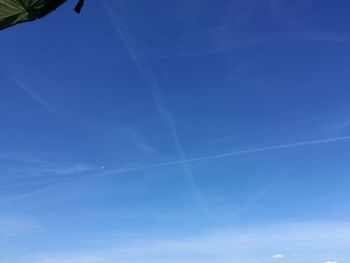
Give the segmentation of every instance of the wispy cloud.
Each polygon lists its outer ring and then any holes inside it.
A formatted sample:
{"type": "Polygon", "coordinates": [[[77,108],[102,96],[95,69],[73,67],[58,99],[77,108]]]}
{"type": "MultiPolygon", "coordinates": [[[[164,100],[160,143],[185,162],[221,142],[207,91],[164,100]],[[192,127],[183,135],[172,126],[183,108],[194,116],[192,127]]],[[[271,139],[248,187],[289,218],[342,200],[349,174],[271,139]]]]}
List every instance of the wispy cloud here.
{"type": "MultiPolygon", "coordinates": [[[[350,227],[349,223],[325,223],[310,222],[303,223],[272,225],[262,225],[254,227],[242,227],[239,229],[218,229],[214,231],[188,237],[180,237],[138,240],[137,242],[131,241],[121,244],[117,242],[115,244],[100,250],[92,251],[78,251],[75,253],[65,254],[46,256],[46,261],[35,260],[35,262],[45,263],[64,262],[68,260],[75,262],[83,257],[92,258],[96,257],[97,260],[91,262],[97,262],[103,257],[102,262],[107,263],[117,262],[134,263],[156,262],[169,263],[181,262],[188,263],[197,263],[202,262],[206,263],[217,262],[223,263],[240,262],[244,263],[253,262],[272,262],[265,255],[270,253],[278,247],[292,255],[297,252],[304,256],[304,262],[309,261],[308,255],[310,251],[314,251],[313,262],[317,259],[322,262],[322,251],[331,251],[340,255],[346,253],[350,244],[349,236],[350,234],[350,227]]],[[[277,260],[286,258],[284,254],[277,254],[272,258],[277,260]]],[[[325,263],[335,263],[333,260],[325,263]]]]}
{"type": "Polygon", "coordinates": [[[46,111],[56,116],[59,116],[59,113],[44,99],[40,96],[28,85],[16,78],[11,78],[12,81],[20,88],[30,97],[36,102],[42,106],[46,111]]]}
{"type": "Polygon", "coordinates": [[[31,219],[19,217],[8,216],[6,217],[2,216],[1,218],[0,216],[0,238],[3,237],[17,236],[39,230],[42,226],[33,220],[31,219]]]}
{"type": "Polygon", "coordinates": [[[286,257],[284,254],[276,254],[272,256],[272,259],[278,260],[283,259],[286,257]]]}
{"type": "Polygon", "coordinates": [[[53,186],[51,186],[28,192],[21,194],[17,194],[13,196],[7,198],[3,198],[0,203],[3,204],[7,204],[23,200],[40,195],[41,195],[44,193],[50,192],[57,188],[61,186],[61,184],[56,184],[53,186]]]}
{"type": "Polygon", "coordinates": [[[106,258],[102,256],[87,256],[81,255],[81,256],[69,258],[59,257],[49,257],[51,256],[40,257],[36,260],[41,263],[95,263],[106,262],[106,258]]]}
{"type": "Polygon", "coordinates": [[[120,37],[124,44],[132,60],[138,69],[143,79],[149,88],[156,105],[159,112],[163,118],[164,122],[170,130],[179,162],[183,165],[184,172],[188,181],[190,187],[193,194],[201,206],[201,208],[205,210],[203,198],[199,190],[198,186],[186,157],[184,150],[177,132],[177,129],[174,120],[166,102],[162,95],[162,93],[154,74],[149,65],[145,61],[141,61],[138,57],[135,50],[134,46],[135,46],[133,39],[128,29],[124,23],[117,18],[108,2],[104,0],[104,4],[113,26],[115,30],[120,37]]]}
{"type": "Polygon", "coordinates": [[[130,126],[123,126],[119,128],[132,142],[137,148],[139,151],[145,154],[153,154],[157,152],[155,148],[150,145],[136,129],[130,126]]]}
{"type": "Polygon", "coordinates": [[[81,178],[77,176],[88,175],[100,169],[94,168],[90,165],[79,163],[65,161],[61,161],[62,157],[59,157],[48,154],[10,152],[0,154],[0,176],[1,204],[8,204],[47,195],[53,192],[61,190],[59,188],[67,187],[66,183],[73,183],[75,179],[81,178]]]}
{"type": "Polygon", "coordinates": [[[46,154],[10,152],[11,153],[4,153],[0,154],[0,164],[2,169],[2,173],[0,177],[0,181],[7,181],[19,179],[37,179],[41,178],[50,179],[80,174],[95,171],[91,165],[80,163],[63,162],[58,160],[52,156],[46,154]]]}

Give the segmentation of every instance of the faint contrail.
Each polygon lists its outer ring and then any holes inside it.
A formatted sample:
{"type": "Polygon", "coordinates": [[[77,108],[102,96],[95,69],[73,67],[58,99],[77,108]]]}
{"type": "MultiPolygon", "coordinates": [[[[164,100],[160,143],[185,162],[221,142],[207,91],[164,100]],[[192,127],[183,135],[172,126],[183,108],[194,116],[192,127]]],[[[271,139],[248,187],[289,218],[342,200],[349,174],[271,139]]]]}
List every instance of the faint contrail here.
{"type": "Polygon", "coordinates": [[[50,113],[57,116],[59,115],[57,111],[55,109],[54,110],[50,104],[49,104],[43,99],[33,90],[30,87],[19,80],[14,78],[11,78],[12,81],[19,87],[28,95],[39,104],[44,108],[50,113]]]}
{"type": "Polygon", "coordinates": [[[346,136],[342,137],[339,137],[323,139],[299,142],[287,144],[273,146],[254,149],[234,152],[222,154],[196,158],[188,160],[191,162],[210,160],[217,159],[239,155],[268,151],[284,149],[293,148],[303,146],[322,144],[335,142],[340,141],[350,140],[350,136],[346,136]]]}
{"type": "Polygon", "coordinates": [[[19,195],[2,200],[0,200],[0,203],[4,204],[9,203],[16,201],[18,201],[29,198],[38,194],[45,193],[51,191],[51,190],[59,187],[61,185],[55,185],[53,186],[47,187],[37,190],[20,195],[19,195]]]}
{"type": "Polygon", "coordinates": [[[105,6],[108,14],[111,20],[113,27],[120,37],[123,43],[127,49],[131,58],[135,64],[152,94],[154,100],[156,104],[158,110],[163,117],[164,122],[168,127],[171,132],[172,137],[174,142],[174,145],[178,159],[178,162],[183,165],[184,171],[190,187],[192,192],[201,206],[204,211],[205,209],[204,202],[190,167],[189,163],[188,163],[181,143],[179,138],[174,120],[170,112],[167,104],[162,95],[157,81],[152,71],[149,66],[145,62],[138,59],[137,55],[133,46],[133,41],[128,29],[121,21],[117,19],[108,3],[104,1],[105,6]]]}
{"type": "Polygon", "coordinates": [[[172,44],[177,46],[175,48],[162,50],[156,49],[157,50],[152,49],[146,50],[146,53],[140,54],[139,58],[144,59],[150,58],[161,59],[196,57],[208,56],[233,51],[238,51],[242,49],[258,47],[273,43],[277,41],[300,41],[320,43],[324,42],[345,43],[350,42],[350,36],[348,33],[325,31],[281,31],[271,32],[267,31],[263,32],[245,33],[240,33],[232,31],[228,26],[218,26],[183,38],[182,41],[172,44]],[[188,44],[193,42],[204,44],[201,46],[188,44]],[[213,42],[212,39],[221,40],[213,42]]]}
{"type": "Polygon", "coordinates": [[[212,155],[194,158],[183,160],[178,160],[148,165],[133,168],[114,170],[104,172],[99,175],[106,175],[118,173],[123,173],[143,170],[151,168],[172,166],[181,164],[186,163],[188,164],[197,162],[206,161],[225,158],[253,153],[265,152],[270,151],[279,150],[283,150],[291,148],[295,148],[305,146],[324,144],[350,140],[350,136],[346,136],[342,137],[338,137],[315,140],[305,141],[287,144],[278,145],[265,147],[239,151],[231,152],[222,154],[212,155]]]}

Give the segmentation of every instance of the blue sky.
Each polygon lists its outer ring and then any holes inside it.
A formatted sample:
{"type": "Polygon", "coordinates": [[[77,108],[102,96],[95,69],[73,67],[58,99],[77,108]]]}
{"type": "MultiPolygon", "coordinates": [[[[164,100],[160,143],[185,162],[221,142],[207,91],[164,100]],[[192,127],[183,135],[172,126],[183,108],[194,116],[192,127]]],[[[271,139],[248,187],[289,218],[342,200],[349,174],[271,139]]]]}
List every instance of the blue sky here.
{"type": "Polygon", "coordinates": [[[349,3],[345,1],[318,1],[236,0],[118,1],[88,1],[80,16],[72,12],[75,2],[71,1],[41,21],[19,25],[1,32],[0,85],[0,263],[149,263],[198,262],[233,263],[341,263],[350,261],[349,159],[350,147],[349,69],[350,63],[349,3]]]}

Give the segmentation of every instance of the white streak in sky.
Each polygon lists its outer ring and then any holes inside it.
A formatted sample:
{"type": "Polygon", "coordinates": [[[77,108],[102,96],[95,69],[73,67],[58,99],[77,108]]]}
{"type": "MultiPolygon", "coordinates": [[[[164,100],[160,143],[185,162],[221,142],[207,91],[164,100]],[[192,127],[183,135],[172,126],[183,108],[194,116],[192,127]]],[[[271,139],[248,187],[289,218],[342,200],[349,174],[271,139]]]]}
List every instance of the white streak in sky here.
{"type": "Polygon", "coordinates": [[[39,104],[47,111],[52,114],[57,116],[59,115],[57,111],[48,103],[42,98],[32,89],[30,87],[19,80],[14,78],[11,78],[12,81],[19,87],[28,95],[35,101],[39,104]]]}
{"type": "Polygon", "coordinates": [[[205,210],[204,202],[195,180],[189,164],[187,161],[182,145],[179,138],[174,120],[170,112],[167,104],[162,95],[157,81],[151,69],[147,63],[143,60],[139,60],[137,55],[135,51],[134,44],[132,37],[128,29],[124,24],[124,23],[117,18],[111,8],[108,2],[104,0],[104,4],[113,26],[116,31],[127,49],[129,54],[139,71],[150,90],[159,112],[162,116],[165,123],[168,127],[171,132],[172,137],[174,142],[174,146],[179,160],[177,161],[182,165],[192,192],[200,204],[202,209],[205,210]]]}
{"type": "Polygon", "coordinates": [[[219,27],[209,29],[190,35],[186,35],[179,39],[174,40],[170,45],[161,48],[144,47],[138,57],[140,59],[165,59],[208,56],[250,48],[259,47],[276,43],[281,45],[292,42],[310,42],[315,44],[326,43],[350,43],[350,34],[345,32],[319,31],[268,31],[249,33],[242,33],[233,31],[227,26],[217,26],[219,27]],[[202,43],[200,46],[192,44],[194,43],[202,43]]]}
{"type": "Polygon", "coordinates": [[[272,256],[272,259],[278,260],[283,259],[286,257],[284,254],[276,254],[272,256]]]}
{"type": "Polygon", "coordinates": [[[350,136],[346,136],[342,137],[339,137],[331,138],[316,140],[306,141],[293,143],[266,147],[240,151],[228,153],[209,156],[196,158],[189,160],[191,162],[202,161],[209,160],[218,159],[240,155],[252,153],[264,152],[269,151],[286,149],[299,147],[304,146],[323,144],[342,141],[349,140],[350,140],[350,136]]]}
{"type": "MultiPolygon", "coordinates": [[[[309,146],[326,144],[346,141],[350,141],[350,136],[345,136],[343,137],[336,137],[316,140],[312,140],[293,143],[252,149],[248,150],[238,151],[215,155],[211,155],[200,157],[188,159],[171,161],[167,162],[153,164],[131,168],[119,169],[115,170],[111,170],[101,173],[91,174],[88,176],[104,176],[134,172],[141,171],[153,168],[157,168],[178,165],[189,165],[191,163],[214,160],[254,153],[268,152],[269,151],[286,150],[294,148],[309,146]]],[[[33,196],[48,192],[58,187],[67,182],[67,181],[62,180],[56,185],[45,188],[21,195],[3,200],[2,199],[1,203],[9,203],[29,198],[33,196]]]]}
{"type": "Polygon", "coordinates": [[[20,195],[19,195],[2,200],[1,201],[0,203],[3,204],[11,203],[14,202],[24,200],[33,196],[39,195],[43,193],[49,192],[52,190],[57,188],[63,184],[58,184],[60,185],[56,185],[48,187],[47,187],[37,190],[20,195]]]}
{"type": "Polygon", "coordinates": [[[247,150],[237,151],[215,155],[211,155],[200,157],[183,160],[170,161],[168,162],[154,164],[132,168],[127,169],[111,170],[99,175],[106,175],[118,173],[122,173],[138,171],[147,169],[151,168],[162,167],[184,164],[184,163],[188,164],[197,162],[215,160],[248,154],[264,152],[280,150],[285,150],[299,147],[316,145],[332,143],[346,141],[350,141],[350,136],[346,136],[342,137],[336,137],[317,140],[304,141],[300,142],[271,146],[247,150]]]}

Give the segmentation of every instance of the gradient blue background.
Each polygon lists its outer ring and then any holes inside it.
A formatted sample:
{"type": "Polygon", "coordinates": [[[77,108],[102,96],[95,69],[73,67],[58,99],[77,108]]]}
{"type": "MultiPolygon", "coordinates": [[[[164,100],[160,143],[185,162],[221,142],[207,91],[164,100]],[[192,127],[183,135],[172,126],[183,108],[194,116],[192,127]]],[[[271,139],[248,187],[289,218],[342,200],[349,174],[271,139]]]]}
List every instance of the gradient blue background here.
{"type": "Polygon", "coordinates": [[[43,20],[17,26],[0,32],[1,55],[0,60],[0,263],[128,263],[171,262],[260,263],[280,262],[291,263],[344,263],[350,261],[350,194],[349,190],[350,114],[350,22],[348,1],[206,0],[88,1],[80,17],[72,12],[75,2],[71,1],[43,20]]]}

